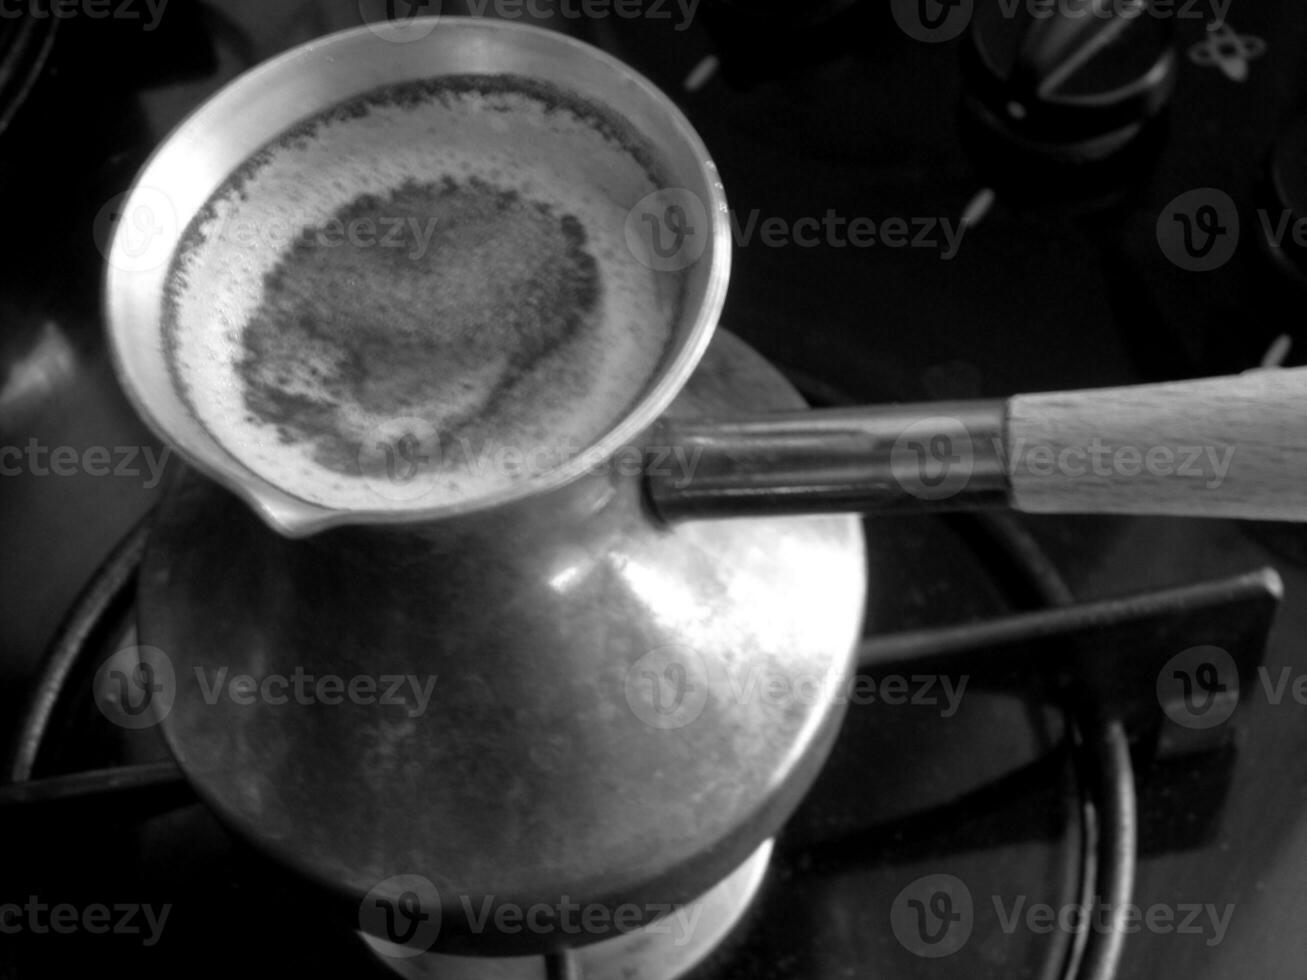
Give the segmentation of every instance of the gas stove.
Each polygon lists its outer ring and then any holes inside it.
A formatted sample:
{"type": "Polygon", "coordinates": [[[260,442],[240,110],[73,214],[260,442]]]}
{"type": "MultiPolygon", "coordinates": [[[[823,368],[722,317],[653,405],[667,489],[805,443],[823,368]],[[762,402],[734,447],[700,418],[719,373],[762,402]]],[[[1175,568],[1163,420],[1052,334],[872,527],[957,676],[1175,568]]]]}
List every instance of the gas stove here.
{"type": "Polygon", "coordinates": [[[0,874],[0,976],[24,977],[117,962],[143,976],[347,968],[362,976],[641,977],[1290,976],[1303,951],[1294,915],[1307,866],[1300,816],[1304,649],[1307,539],[1293,526],[1175,519],[1020,517],[1000,512],[868,516],[864,633],[844,724],[813,788],[777,836],[697,902],[616,938],[536,958],[415,956],[368,911],[325,894],[226,829],[185,780],[156,730],[126,726],[102,710],[106,664],[135,642],[139,571],[159,501],[183,468],[135,417],[112,377],[99,307],[105,248],[130,179],[173,124],[239,72],[282,50],[335,30],[431,12],[531,20],[582,38],[636,67],[676,100],[712,149],[730,198],[735,270],[723,324],[769,359],[816,405],[961,399],[1191,377],[1300,363],[1301,254],[1296,242],[1307,32],[1287,2],[1160,5],[822,2],[797,11],[774,3],[333,3],[127,2],[112,16],[35,2],[4,23],[0,164],[9,205],[0,391],[0,608],[3,612],[1,823],[12,831],[0,874]],[[1079,25],[1066,43],[1038,32],[1051,23],[1079,25]]]}

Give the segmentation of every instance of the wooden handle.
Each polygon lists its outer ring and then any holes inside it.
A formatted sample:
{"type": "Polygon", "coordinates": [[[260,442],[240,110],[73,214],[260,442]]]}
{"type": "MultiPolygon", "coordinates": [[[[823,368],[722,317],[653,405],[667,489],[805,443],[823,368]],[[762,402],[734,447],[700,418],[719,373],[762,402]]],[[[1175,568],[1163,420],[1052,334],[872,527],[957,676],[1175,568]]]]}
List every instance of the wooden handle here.
{"type": "Polygon", "coordinates": [[[1012,502],[1017,509],[1037,513],[1134,513],[1307,521],[1307,368],[1249,372],[1238,376],[1168,384],[1018,396],[1010,400],[1004,435],[1004,449],[1012,502]]]}

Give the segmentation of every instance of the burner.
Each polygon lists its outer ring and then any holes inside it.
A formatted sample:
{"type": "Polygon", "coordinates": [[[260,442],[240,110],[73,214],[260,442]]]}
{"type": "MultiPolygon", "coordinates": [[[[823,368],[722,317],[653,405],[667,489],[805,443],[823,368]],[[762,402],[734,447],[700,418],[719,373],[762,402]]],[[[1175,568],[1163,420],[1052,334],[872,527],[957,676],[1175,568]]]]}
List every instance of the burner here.
{"type": "MultiPolygon", "coordinates": [[[[887,933],[878,924],[895,892],[931,863],[932,838],[962,853],[982,845],[1000,825],[1020,829],[1019,859],[1001,861],[1000,879],[1016,873],[1032,895],[1075,872],[1066,860],[1077,814],[1060,752],[1004,790],[992,819],[975,824],[972,844],[962,824],[918,838],[909,831],[918,812],[938,808],[1046,753],[1059,727],[1017,709],[1009,695],[974,693],[946,728],[940,726],[940,705],[889,707],[857,703],[815,790],[776,842],[763,844],[733,875],[685,908],[701,908],[690,943],[679,947],[676,935],[644,930],[577,950],[569,959],[572,975],[540,959],[392,958],[344,924],[359,908],[341,910],[231,837],[186,793],[155,729],[129,730],[111,724],[91,696],[98,668],[115,651],[137,644],[128,592],[146,533],[143,529],[89,592],[64,645],[55,650],[21,744],[17,772],[43,776],[130,764],[142,777],[116,806],[100,805],[102,831],[119,844],[109,849],[75,835],[79,806],[39,806],[16,827],[21,834],[69,834],[60,849],[37,849],[10,868],[0,905],[14,897],[89,894],[114,894],[175,907],[159,944],[114,946],[140,977],[174,974],[218,923],[229,922],[274,937],[314,936],[308,951],[285,942],[287,966],[355,964],[355,975],[604,977],[621,962],[619,977],[680,975],[719,980],[759,976],[770,961],[795,964],[781,976],[822,975],[871,959],[912,964],[911,952],[879,948],[887,933]],[[849,799],[845,788],[866,780],[868,761],[892,759],[898,764],[877,764],[882,792],[849,799]],[[841,908],[866,909],[868,927],[848,930],[841,908]],[[998,758],[985,748],[996,738],[1009,748],[998,758]],[[653,963],[659,972],[630,974],[642,961],[653,963]]],[[[871,557],[870,576],[884,586],[868,601],[867,628],[889,633],[938,624],[943,608],[960,623],[1039,601],[1029,587],[1028,546],[1004,530],[994,535],[969,521],[924,520],[869,523],[883,550],[871,557]],[[921,570],[921,579],[903,581],[905,560],[921,570]]],[[[101,961],[103,949],[87,944],[55,945],[30,934],[0,950],[0,967],[15,965],[19,980],[41,963],[75,968],[101,961]]],[[[242,947],[212,949],[203,970],[218,976],[242,963],[242,947]]],[[[1036,963],[1061,955],[1055,945],[1031,941],[1020,952],[1036,963]]],[[[979,882],[988,874],[984,854],[968,865],[979,882]]],[[[0,806],[0,819],[15,812],[0,806]]]]}
{"type": "MultiPolygon", "coordinates": [[[[1124,654],[1113,664],[1094,657],[1094,674],[1129,697],[1181,638],[1206,637],[1228,649],[1256,655],[1274,604],[1275,580],[1265,574],[1126,602],[975,623],[975,618],[1065,595],[1033,541],[1004,519],[867,522],[882,550],[873,553],[869,577],[900,586],[871,594],[861,669],[873,680],[888,670],[958,676],[971,670],[978,687],[947,720],[940,704],[864,702],[852,708],[825,771],[774,845],[769,841],[722,884],[686,907],[700,916],[690,944],[650,929],[583,949],[567,958],[500,960],[384,956],[375,941],[363,941],[326,897],[223,833],[207,810],[194,804],[154,730],[112,726],[92,695],[96,673],[112,652],[136,644],[129,590],[148,534],[144,528],[123,546],[86,593],[47,663],[10,770],[19,783],[0,789],[0,814],[12,838],[33,842],[8,862],[0,905],[126,897],[172,914],[155,942],[22,934],[0,948],[0,966],[16,978],[93,967],[112,954],[139,976],[226,975],[248,965],[245,944],[210,945],[215,926],[257,935],[266,969],[352,969],[356,976],[640,977],[685,974],[699,980],[842,976],[876,962],[880,976],[920,975],[921,955],[889,929],[898,897],[945,868],[977,898],[1019,895],[1054,906],[1079,900],[1076,885],[1095,833],[1078,829],[1082,806],[1069,763],[1076,757],[1056,720],[1003,690],[1030,690],[1034,662],[1020,648],[1033,643],[1043,662],[1073,665],[1066,652],[1085,642],[1124,654]],[[79,833],[90,801],[97,816],[94,834],[79,833]],[[849,793],[849,786],[868,786],[873,772],[878,793],[849,793]],[[947,606],[956,625],[939,629],[939,613],[947,606]],[[926,574],[905,582],[905,559],[926,574]],[[1112,632],[1106,624],[1130,622],[1134,632],[1112,632]],[[654,974],[626,972],[650,963],[654,974]],[[85,770],[128,764],[103,774],[85,770]]],[[[972,944],[948,959],[940,976],[1009,976],[1019,963],[1028,971],[1054,971],[1070,953],[1065,935],[1006,935],[997,967],[987,944],[972,944]]],[[[1172,807],[1198,772],[1168,780],[1151,768],[1163,797],[1140,802],[1140,813],[1172,807]]],[[[1108,849],[1120,845],[1113,833],[1129,795],[1097,815],[1108,849]]],[[[1128,712],[1146,746],[1151,690],[1128,712]]],[[[999,924],[977,912],[976,928],[998,936],[999,924]]],[[[1146,847],[1191,846],[1173,837],[1146,847]]]]}
{"type": "Polygon", "coordinates": [[[59,21],[53,17],[12,19],[8,15],[0,24],[0,135],[4,134],[18,110],[26,99],[44,67],[56,37],[59,21]]]}

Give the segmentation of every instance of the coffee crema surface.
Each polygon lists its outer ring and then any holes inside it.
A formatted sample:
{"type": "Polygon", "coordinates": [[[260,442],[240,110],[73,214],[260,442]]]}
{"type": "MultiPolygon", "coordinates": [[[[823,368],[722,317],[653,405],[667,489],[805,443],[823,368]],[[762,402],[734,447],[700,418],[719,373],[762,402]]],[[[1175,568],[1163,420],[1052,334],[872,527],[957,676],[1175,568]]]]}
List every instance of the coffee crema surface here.
{"type": "Polygon", "coordinates": [[[661,186],[652,152],[627,123],[601,108],[541,83],[509,76],[450,76],[381,89],[334,107],[282,134],[229,178],[190,225],[169,271],[164,333],[174,382],[197,419],[226,450],[256,474],[294,496],[329,508],[381,510],[449,506],[492,494],[563,464],[602,438],[639,402],[667,352],[681,304],[681,278],[649,269],[627,247],[625,225],[632,206],[661,186]]]}

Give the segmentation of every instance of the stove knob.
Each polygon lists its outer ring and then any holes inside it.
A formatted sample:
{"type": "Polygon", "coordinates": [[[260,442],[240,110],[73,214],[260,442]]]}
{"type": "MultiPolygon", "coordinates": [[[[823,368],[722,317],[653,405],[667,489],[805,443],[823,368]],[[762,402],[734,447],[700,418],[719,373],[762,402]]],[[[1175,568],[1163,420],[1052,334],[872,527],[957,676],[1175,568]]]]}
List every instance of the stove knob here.
{"type": "Polygon", "coordinates": [[[1300,284],[1307,284],[1307,117],[1300,117],[1287,128],[1276,141],[1269,156],[1267,191],[1263,198],[1269,205],[1260,224],[1262,231],[1262,244],[1280,268],[1300,284]]]}
{"type": "Polygon", "coordinates": [[[1110,159],[1137,140],[1166,105],[1174,87],[1178,61],[1172,41],[1173,18],[1153,14],[1151,0],[1085,0],[1078,4],[978,4],[963,55],[967,115],[978,130],[1010,163],[1013,157],[1047,163],[1090,164],[1110,159]]]}

